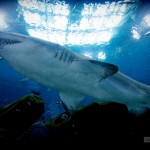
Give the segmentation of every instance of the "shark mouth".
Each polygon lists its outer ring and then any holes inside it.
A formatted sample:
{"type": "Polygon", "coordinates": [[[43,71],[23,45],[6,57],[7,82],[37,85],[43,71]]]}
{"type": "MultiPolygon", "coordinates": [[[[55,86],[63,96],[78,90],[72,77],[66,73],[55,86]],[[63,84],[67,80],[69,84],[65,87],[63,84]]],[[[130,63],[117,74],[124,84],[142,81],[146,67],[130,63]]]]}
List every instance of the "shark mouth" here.
{"type": "Polygon", "coordinates": [[[14,44],[21,43],[21,41],[16,40],[4,39],[0,39],[0,46],[2,46],[14,44]]]}

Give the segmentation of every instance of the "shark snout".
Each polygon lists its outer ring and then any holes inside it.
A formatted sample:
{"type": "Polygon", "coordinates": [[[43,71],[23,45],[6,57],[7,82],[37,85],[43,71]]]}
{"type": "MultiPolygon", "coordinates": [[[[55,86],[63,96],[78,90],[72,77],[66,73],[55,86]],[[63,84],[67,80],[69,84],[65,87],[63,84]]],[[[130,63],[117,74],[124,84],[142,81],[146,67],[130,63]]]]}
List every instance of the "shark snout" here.
{"type": "Polygon", "coordinates": [[[8,45],[20,43],[24,41],[24,38],[21,36],[14,33],[13,35],[13,33],[5,32],[0,32],[0,46],[2,47],[8,45]]]}

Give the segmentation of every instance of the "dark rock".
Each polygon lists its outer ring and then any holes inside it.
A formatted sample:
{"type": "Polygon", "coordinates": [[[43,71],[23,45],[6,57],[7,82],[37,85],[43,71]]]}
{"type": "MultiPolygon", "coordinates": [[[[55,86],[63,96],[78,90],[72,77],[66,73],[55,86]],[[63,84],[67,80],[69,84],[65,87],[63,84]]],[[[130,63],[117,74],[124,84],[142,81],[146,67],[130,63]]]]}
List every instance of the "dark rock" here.
{"type": "Polygon", "coordinates": [[[32,126],[32,124],[36,122],[44,112],[44,103],[42,99],[38,96],[33,94],[30,94],[12,103],[1,108],[0,109],[0,125],[1,131],[0,129],[0,134],[1,140],[0,138],[0,143],[3,143],[3,141],[8,142],[14,142],[21,134],[32,126]]]}
{"type": "MultiPolygon", "coordinates": [[[[72,114],[67,111],[48,121],[44,121],[40,120],[36,123],[32,125],[33,126],[26,131],[20,138],[19,143],[21,147],[31,148],[31,146],[35,147],[41,147],[43,148],[47,146],[58,148],[58,147],[67,149],[79,148],[79,147],[88,148],[92,146],[93,149],[97,148],[104,146],[109,148],[109,147],[113,148],[120,145],[124,147],[127,146],[134,146],[134,148],[144,144],[144,137],[150,137],[150,132],[149,128],[150,124],[150,111],[147,112],[140,116],[135,116],[128,111],[126,105],[115,103],[104,103],[106,104],[98,103],[93,103],[89,105],[80,109],[72,114]]],[[[7,131],[2,130],[2,133],[7,135],[7,131]]]]}
{"type": "Polygon", "coordinates": [[[130,127],[128,123],[129,115],[128,111],[125,105],[114,103],[109,103],[104,105],[102,104],[96,103],[92,103],[92,104],[79,110],[73,114],[67,113],[63,113],[55,118],[50,120],[42,124],[44,125],[43,129],[44,131],[46,126],[46,130],[49,130],[49,135],[45,134],[45,136],[37,139],[36,138],[32,139],[29,137],[33,136],[31,130],[26,137],[27,143],[33,144],[41,146],[42,145],[49,145],[57,147],[61,146],[66,148],[70,146],[68,145],[80,146],[84,145],[86,147],[93,145],[101,145],[105,143],[121,144],[125,144],[129,142],[127,137],[129,137],[130,133],[130,127]],[[37,141],[34,140],[36,139],[37,141]]]}
{"type": "Polygon", "coordinates": [[[44,141],[43,144],[41,139],[38,145],[48,145],[50,144],[55,146],[69,148],[70,145],[74,145],[74,148],[83,146],[85,148],[90,146],[95,147],[101,147],[102,145],[106,147],[123,145],[124,146],[132,146],[137,147],[144,144],[144,137],[150,137],[150,132],[149,128],[150,124],[150,111],[145,113],[140,116],[135,116],[129,112],[126,106],[122,104],[116,103],[108,103],[104,104],[98,103],[93,103],[83,108],[71,115],[68,113],[63,113],[55,118],[42,124],[50,131],[49,134],[44,137],[44,141]]]}

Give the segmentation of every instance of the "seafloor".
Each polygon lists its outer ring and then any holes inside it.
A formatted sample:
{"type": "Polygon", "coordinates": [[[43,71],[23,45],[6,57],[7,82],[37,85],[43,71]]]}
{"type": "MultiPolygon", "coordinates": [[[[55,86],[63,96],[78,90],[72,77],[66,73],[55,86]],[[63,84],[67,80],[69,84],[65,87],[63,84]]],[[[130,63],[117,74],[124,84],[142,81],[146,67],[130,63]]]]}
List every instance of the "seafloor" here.
{"type": "Polygon", "coordinates": [[[44,101],[38,96],[32,94],[24,97],[10,104],[5,106],[0,109],[0,145],[5,147],[10,146],[18,146],[22,147],[29,146],[53,146],[57,147],[58,146],[65,147],[70,144],[77,147],[81,145],[87,147],[92,145],[94,147],[103,145],[107,146],[112,144],[119,145],[141,145],[150,143],[150,129],[149,131],[150,123],[150,111],[148,111],[142,115],[136,116],[130,113],[125,105],[116,103],[94,103],[90,104],[71,114],[67,111],[61,114],[54,118],[47,121],[40,119],[44,111],[44,101]]]}

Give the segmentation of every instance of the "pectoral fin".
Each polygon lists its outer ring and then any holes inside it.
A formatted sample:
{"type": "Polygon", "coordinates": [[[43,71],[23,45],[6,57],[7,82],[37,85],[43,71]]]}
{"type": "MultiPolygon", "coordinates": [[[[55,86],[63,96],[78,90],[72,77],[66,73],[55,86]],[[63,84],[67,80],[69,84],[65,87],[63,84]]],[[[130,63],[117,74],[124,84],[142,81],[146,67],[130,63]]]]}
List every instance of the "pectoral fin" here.
{"type": "Polygon", "coordinates": [[[79,59],[81,60],[74,60],[74,63],[75,61],[79,70],[80,67],[80,72],[81,72],[88,75],[89,74],[95,75],[99,77],[99,81],[100,81],[107,78],[108,77],[113,75],[118,72],[119,68],[116,65],[100,61],[89,59],[90,60],[86,59],[88,60],[84,59],[79,59]]]}
{"type": "Polygon", "coordinates": [[[68,109],[72,111],[77,110],[78,107],[80,103],[84,100],[84,96],[83,96],[78,93],[77,93],[70,91],[63,91],[59,92],[59,94],[61,99],[65,104],[68,108],[68,109]]]}
{"type": "Polygon", "coordinates": [[[117,71],[118,73],[118,67],[112,64],[99,61],[93,60],[89,60],[90,63],[97,66],[97,70],[100,70],[101,74],[103,74],[104,78],[108,78],[106,77],[111,76],[114,75],[117,71]]]}

